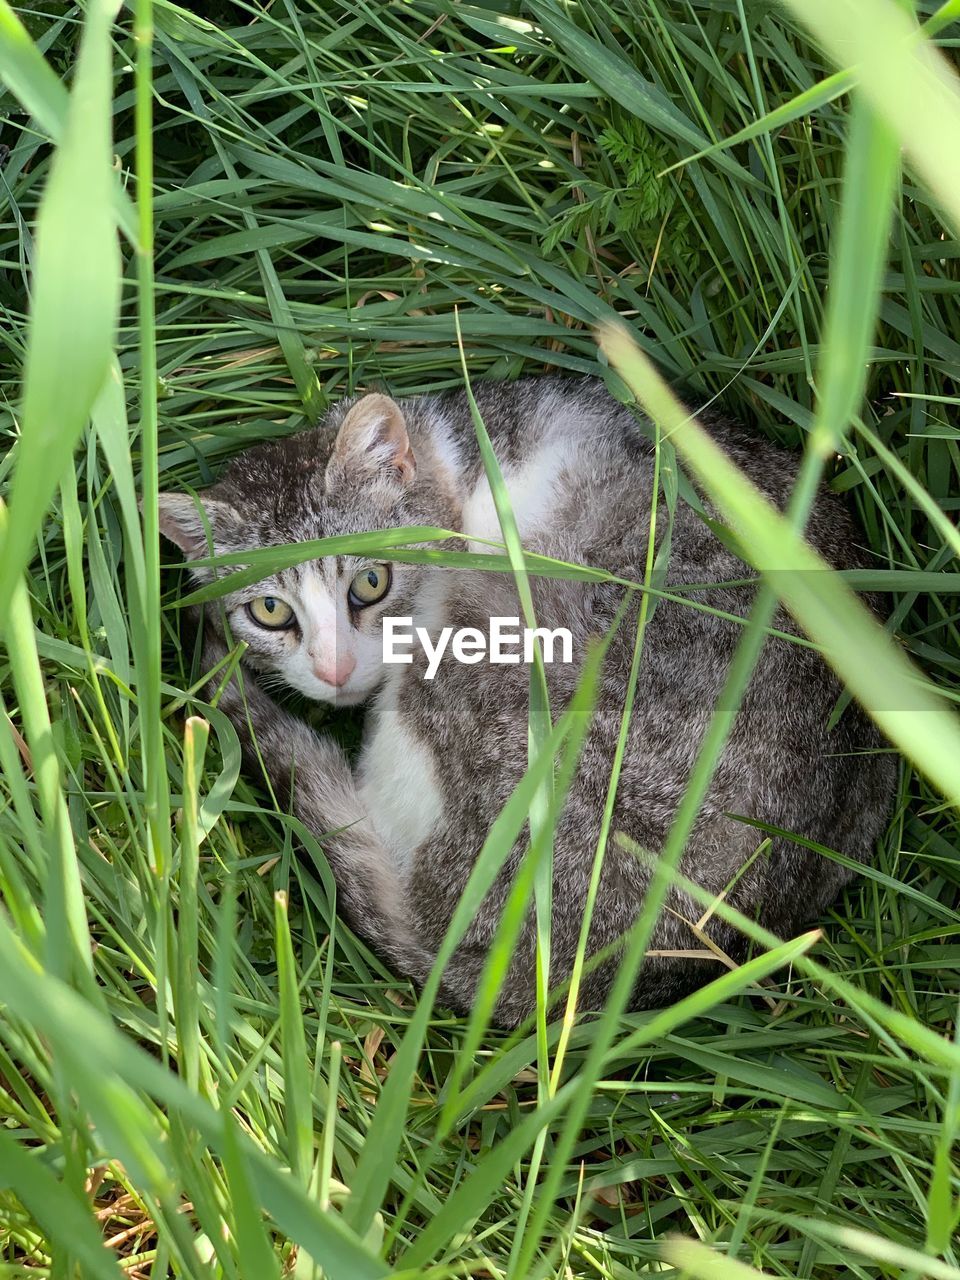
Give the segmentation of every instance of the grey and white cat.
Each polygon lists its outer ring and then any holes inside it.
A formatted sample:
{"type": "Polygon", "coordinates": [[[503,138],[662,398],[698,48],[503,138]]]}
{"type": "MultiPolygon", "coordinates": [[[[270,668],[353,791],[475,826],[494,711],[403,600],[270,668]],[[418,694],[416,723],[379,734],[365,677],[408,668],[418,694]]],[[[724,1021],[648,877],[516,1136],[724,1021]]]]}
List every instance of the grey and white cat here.
{"type": "MultiPolygon", "coordinates": [[[[301,564],[223,598],[229,630],[247,643],[245,699],[233,685],[222,702],[253,762],[247,715],[275,790],[322,842],[337,883],[339,907],[353,928],[402,974],[424,981],[484,837],[528,765],[528,668],[446,660],[428,683],[422,651],[407,666],[382,664],[382,618],[408,616],[435,636],[442,626],[487,628],[490,617],[519,615],[515,582],[506,574],[378,562],[346,555],[301,564]],[[332,739],[318,734],[271,699],[258,678],[264,672],[315,700],[342,705],[367,703],[364,744],[354,765],[332,739]]],[[[896,768],[873,726],[854,705],[829,729],[840,688],[812,648],[771,636],[763,652],[681,862],[684,875],[784,938],[821,913],[851,876],[845,867],[783,837],[753,858],[764,833],[737,818],[758,820],[866,863],[890,806],[896,768]]],[[[464,533],[476,551],[501,535],[464,393],[395,401],[376,393],[338,407],[323,427],[243,453],[201,498],[215,549],[222,553],[378,529],[431,525],[464,533]]],[[[526,549],[642,581],[653,492],[653,450],[631,411],[614,401],[597,380],[544,378],[477,386],[476,393],[526,549]]],[[[719,613],[746,615],[753,587],[708,585],[681,602],[660,598],[648,627],[611,830],[650,852],[661,850],[742,629],[719,613]]],[[[596,709],[556,833],[550,982],[566,980],[574,959],[624,702],[635,636],[635,617],[617,630],[605,657],[596,709]]],[[[703,915],[702,904],[672,888],[632,991],[635,1009],[668,1003],[719,972],[689,927],[703,915]]],[[[623,596],[622,586],[533,578],[538,623],[571,630],[575,661],[547,666],[553,715],[563,710],[577,684],[590,638],[607,632],[623,596]]],[[[673,523],[667,584],[719,584],[751,576],[692,505],[680,500],[673,523]]],[[[616,942],[635,920],[650,880],[650,863],[609,840],[589,938],[590,955],[616,942]]],[[[442,996],[454,1009],[467,1010],[525,846],[521,837],[446,971],[442,996]]],[[[784,506],[796,473],[795,457],[727,422],[710,428],[734,460],[775,503],[784,506]]],[[[807,529],[813,544],[837,567],[861,566],[855,527],[839,500],[823,491],[807,529]]],[[[536,1004],[533,916],[525,923],[496,1008],[497,1022],[513,1026],[536,1004]]],[[[188,494],[161,495],[161,529],[191,561],[209,553],[205,523],[188,494]]],[[[616,948],[583,981],[580,1008],[601,1007],[617,964],[616,948]]],[[[738,931],[713,917],[706,932],[729,958],[742,959],[747,945],[738,931]]],[[[210,658],[224,642],[210,635],[210,658]]]]}

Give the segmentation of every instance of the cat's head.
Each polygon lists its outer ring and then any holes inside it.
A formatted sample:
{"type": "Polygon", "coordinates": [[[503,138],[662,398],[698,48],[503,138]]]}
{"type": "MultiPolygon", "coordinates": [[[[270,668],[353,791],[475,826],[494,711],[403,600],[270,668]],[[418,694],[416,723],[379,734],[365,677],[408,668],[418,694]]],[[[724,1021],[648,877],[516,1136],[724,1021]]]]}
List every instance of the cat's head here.
{"type": "MultiPolygon", "coordinates": [[[[336,415],[341,421],[331,448],[332,429],[323,427],[247,451],[232,462],[216,485],[200,494],[200,507],[188,493],[162,493],[159,499],[161,532],[178,546],[189,561],[246,550],[369,531],[431,524],[450,526],[457,517],[446,482],[416,457],[401,408],[387,396],[371,393],[336,415]]],[[[249,661],[310,698],[343,706],[364,702],[382,681],[382,617],[408,615],[423,568],[360,556],[340,555],[310,561],[278,572],[223,597],[221,603],[233,638],[247,641],[249,661]]],[[[191,570],[198,583],[210,582],[214,571],[202,566],[191,570]]],[[[219,609],[207,608],[215,624],[219,609]]]]}

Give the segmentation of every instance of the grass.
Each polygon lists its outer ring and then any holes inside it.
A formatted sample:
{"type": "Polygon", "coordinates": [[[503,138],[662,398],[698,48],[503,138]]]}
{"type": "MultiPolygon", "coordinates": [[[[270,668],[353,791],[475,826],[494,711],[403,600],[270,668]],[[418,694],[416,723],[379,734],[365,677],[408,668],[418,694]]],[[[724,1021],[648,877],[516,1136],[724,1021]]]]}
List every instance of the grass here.
{"type": "MultiPolygon", "coordinates": [[[[7,160],[0,174],[2,388],[0,658],[0,1276],[301,1277],[629,1277],[637,1274],[958,1277],[960,1078],[956,704],[960,671],[957,510],[960,506],[958,91],[896,40],[912,6],[885,0],[809,0],[785,7],[653,0],[485,7],[431,0],[194,6],[139,0],[135,12],[92,0],[83,11],[53,0],[0,16],[7,160]],[[661,371],[807,454],[789,524],[758,507],[737,476],[712,466],[701,475],[732,526],[751,529],[753,556],[785,599],[905,756],[897,808],[874,866],[831,911],[822,939],[758,940],[755,959],[674,1009],[502,1035],[416,1000],[334,917],[332,884],[317,842],[239,775],[239,745],[223,715],[197,698],[197,657],[177,642],[178,569],[160,565],[151,497],[158,487],[204,486],[235,451],[318,420],[326,404],[359,387],[411,393],[547,368],[605,373],[593,326],[619,319],[661,371]],[[855,507],[879,568],[865,583],[889,594],[895,645],[868,628],[841,582],[812,568],[795,531],[820,473],[855,507]]],[[[548,855],[551,757],[571,765],[590,684],[566,720],[539,727],[542,752],[477,865],[485,876],[532,804],[548,855]]],[[[609,357],[658,422],[666,515],[677,451],[694,471],[705,456],[647,363],[607,338],[609,357]]],[[[960,5],[916,6],[934,45],[956,51],[960,5]]],[[[741,679],[766,620],[759,606],[740,651],[741,679]]],[[[707,778],[725,729],[719,721],[698,778],[707,778]]]]}

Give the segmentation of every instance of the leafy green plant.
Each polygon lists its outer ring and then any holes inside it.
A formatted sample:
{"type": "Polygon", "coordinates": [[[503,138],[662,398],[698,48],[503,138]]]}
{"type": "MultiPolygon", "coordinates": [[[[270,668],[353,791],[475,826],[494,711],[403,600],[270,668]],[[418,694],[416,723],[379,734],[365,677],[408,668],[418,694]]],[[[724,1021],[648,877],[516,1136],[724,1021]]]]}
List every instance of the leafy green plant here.
{"type": "Polygon", "coordinates": [[[648,261],[656,254],[660,260],[662,270],[669,270],[672,261],[688,264],[693,251],[688,233],[689,215],[681,209],[674,217],[675,194],[661,173],[669,166],[668,150],[641,120],[616,110],[597,138],[597,144],[615,165],[617,185],[606,185],[585,177],[571,187],[572,205],[557,217],[543,239],[544,252],[554,252],[562,240],[577,239],[586,231],[601,237],[610,231],[632,236],[636,243],[643,246],[648,261]]]}

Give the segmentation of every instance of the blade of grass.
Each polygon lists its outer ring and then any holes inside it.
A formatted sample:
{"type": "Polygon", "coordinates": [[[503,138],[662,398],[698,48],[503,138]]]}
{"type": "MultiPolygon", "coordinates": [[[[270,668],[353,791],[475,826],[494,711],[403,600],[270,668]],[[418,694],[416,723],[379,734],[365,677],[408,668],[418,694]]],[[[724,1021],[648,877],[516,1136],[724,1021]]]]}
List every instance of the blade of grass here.
{"type": "Polygon", "coordinates": [[[860,87],[877,113],[894,132],[910,160],[952,220],[955,228],[960,227],[960,174],[953,159],[960,149],[960,83],[944,58],[920,32],[912,15],[894,0],[782,0],[785,5],[808,27],[839,64],[856,63],[860,87]]]}
{"type": "Polygon", "coordinates": [[[25,108],[52,137],[58,139],[66,127],[69,110],[69,96],[65,88],[30,37],[18,16],[6,0],[0,0],[0,77],[14,95],[23,103],[25,108]]]}
{"type": "Polygon", "coordinates": [[[306,1184],[312,1165],[313,1129],[313,1113],[306,1043],[303,1025],[300,995],[289,925],[287,895],[281,891],[275,895],[275,933],[277,954],[282,1052],[285,1075],[284,1097],[287,1122],[287,1138],[291,1168],[294,1176],[306,1184]]]}
{"type": "Polygon", "coordinates": [[[179,853],[178,898],[178,926],[176,936],[177,965],[174,1003],[179,1053],[178,1062],[179,1070],[189,1088],[196,1091],[200,1083],[200,1018],[197,988],[200,967],[198,894],[201,833],[199,818],[199,792],[210,726],[198,716],[188,718],[185,728],[182,836],[179,853]]]}
{"type": "MultiPolygon", "coordinates": [[[[30,605],[23,582],[14,587],[7,617],[8,652],[31,758],[46,847],[42,874],[45,926],[45,959],[51,973],[80,982],[93,996],[91,947],[76,849],[63,788],[60,764],[47,703],[42,672],[36,648],[30,605]]],[[[9,518],[0,506],[0,539],[9,518]]]]}
{"type": "Polygon", "coordinates": [[[158,429],[153,200],[154,173],[153,150],[153,0],[136,0],[134,9],[135,73],[135,145],[138,231],[137,260],[139,347],[141,384],[140,411],[141,479],[143,499],[143,578],[131,593],[130,608],[143,607],[131,635],[137,679],[146,789],[146,816],[150,842],[149,856],[162,882],[166,877],[171,855],[169,788],[163,750],[160,699],[161,666],[158,477],[158,429]]]}
{"type": "Polygon", "coordinates": [[[93,0],[88,9],[62,142],[54,154],[37,221],[35,274],[25,371],[21,434],[9,504],[9,516],[0,545],[0,634],[4,628],[14,587],[30,556],[42,519],[108,372],[115,338],[120,294],[120,263],[113,202],[111,107],[110,24],[119,0],[93,0]]]}
{"type": "Polygon", "coordinates": [[[732,1258],[720,1254],[699,1241],[674,1238],[664,1242],[662,1253],[664,1261],[677,1268],[682,1275],[691,1277],[695,1280],[757,1280],[763,1274],[732,1258]]]}

